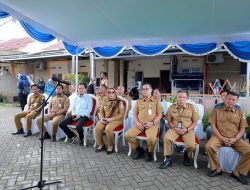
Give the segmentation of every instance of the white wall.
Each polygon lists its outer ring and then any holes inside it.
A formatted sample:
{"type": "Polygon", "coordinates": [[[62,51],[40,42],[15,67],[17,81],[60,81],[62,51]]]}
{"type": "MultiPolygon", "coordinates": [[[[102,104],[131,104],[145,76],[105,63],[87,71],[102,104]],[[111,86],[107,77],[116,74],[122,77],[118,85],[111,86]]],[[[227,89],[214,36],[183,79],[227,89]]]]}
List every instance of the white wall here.
{"type": "Polygon", "coordinates": [[[115,64],[114,61],[110,60],[108,60],[108,86],[110,87],[114,87],[114,69],[115,71],[114,64],[115,64]]]}
{"type": "MultiPolygon", "coordinates": [[[[88,59],[84,60],[79,60],[79,66],[78,70],[79,72],[83,72],[88,73],[89,77],[90,75],[90,60],[88,59]]],[[[100,73],[104,71],[106,71],[104,63],[104,60],[95,60],[96,66],[96,77],[98,78],[100,77],[100,73]]]]}
{"type": "Polygon", "coordinates": [[[138,71],[142,71],[144,75],[144,78],[149,78],[147,77],[154,78],[159,78],[160,76],[160,71],[163,70],[170,70],[170,64],[165,65],[165,64],[162,63],[170,63],[170,57],[168,56],[162,56],[158,57],[149,57],[138,60],[133,60],[129,61],[128,76],[128,90],[129,90],[135,86],[135,72],[138,71]]]}
{"type": "Polygon", "coordinates": [[[224,62],[220,63],[216,63],[208,64],[208,82],[212,83],[217,79],[221,79],[225,80],[228,79],[232,86],[235,82],[237,84],[233,90],[237,92],[240,86],[240,66],[240,62],[229,55],[228,55],[224,57],[224,62]]]}

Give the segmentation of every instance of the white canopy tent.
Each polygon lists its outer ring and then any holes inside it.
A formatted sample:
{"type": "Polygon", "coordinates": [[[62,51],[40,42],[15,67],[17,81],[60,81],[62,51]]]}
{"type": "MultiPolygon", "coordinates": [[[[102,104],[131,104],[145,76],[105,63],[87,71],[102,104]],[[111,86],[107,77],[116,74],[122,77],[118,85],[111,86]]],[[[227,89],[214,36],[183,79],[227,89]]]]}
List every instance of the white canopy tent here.
{"type": "MultiPolygon", "coordinates": [[[[35,1],[33,0],[0,0],[0,10],[6,11],[15,18],[20,19],[51,34],[61,40],[70,44],[83,48],[90,48],[108,46],[124,46],[129,47],[133,45],[153,45],[166,44],[170,45],[204,43],[214,43],[219,44],[224,42],[245,41],[250,41],[250,15],[249,13],[250,1],[242,0],[177,0],[128,0],[124,1],[110,0],[52,0],[35,1]]],[[[247,83],[249,87],[249,71],[250,65],[248,62],[247,83]]],[[[249,88],[247,88],[247,93],[249,96],[249,88]]]]}

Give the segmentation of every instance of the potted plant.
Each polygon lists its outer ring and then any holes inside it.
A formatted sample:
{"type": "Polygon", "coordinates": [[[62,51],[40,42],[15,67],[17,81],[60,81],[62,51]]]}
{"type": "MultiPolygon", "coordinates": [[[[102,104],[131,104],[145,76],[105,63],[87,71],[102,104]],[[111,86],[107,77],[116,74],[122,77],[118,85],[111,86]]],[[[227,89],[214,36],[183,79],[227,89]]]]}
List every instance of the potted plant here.
{"type": "Polygon", "coordinates": [[[206,128],[211,124],[208,122],[208,120],[211,114],[211,109],[210,111],[206,111],[203,116],[202,120],[203,124],[203,129],[205,132],[206,128]]]}
{"type": "MultiPolygon", "coordinates": [[[[70,90],[71,92],[75,90],[76,79],[76,75],[74,73],[70,73],[66,75],[65,78],[65,79],[71,83],[71,90],[70,90]]],[[[81,83],[83,83],[88,84],[90,80],[91,79],[87,76],[83,74],[78,74],[78,84],[81,83]]]]}

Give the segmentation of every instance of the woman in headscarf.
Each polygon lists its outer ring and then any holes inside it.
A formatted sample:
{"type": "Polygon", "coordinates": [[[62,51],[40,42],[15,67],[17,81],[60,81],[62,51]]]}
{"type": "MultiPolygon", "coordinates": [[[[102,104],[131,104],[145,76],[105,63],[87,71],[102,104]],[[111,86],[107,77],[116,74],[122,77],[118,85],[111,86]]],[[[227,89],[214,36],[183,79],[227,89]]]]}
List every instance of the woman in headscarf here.
{"type": "Polygon", "coordinates": [[[27,97],[30,92],[30,87],[29,82],[26,76],[27,75],[22,74],[24,75],[20,75],[19,78],[17,86],[18,90],[18,94],[20,103],[20,105],[23,112],[25,106],[27,103],[27,97]]]}
{"type": "Polygon", "coordinates": [[[107,154],[109,154],[113,153],[113,145],[114,133],[114,129],[122,124],[123,119],[124,115],[124,107],[123,102],[119,99],[118,99],[115,88],[108,88],[107,97],[106,101],[104,101],[100,109],[99,114],[99,119],[100,119],[95,127],[97,143],[98,147],[97,146],[96,152],[101,152],[99,151],[105,150],[105,145],[103,141],[103,136],[102,134],[104,128],[106,132],[106,134],[108,147],[107,150],[107,154]]]}

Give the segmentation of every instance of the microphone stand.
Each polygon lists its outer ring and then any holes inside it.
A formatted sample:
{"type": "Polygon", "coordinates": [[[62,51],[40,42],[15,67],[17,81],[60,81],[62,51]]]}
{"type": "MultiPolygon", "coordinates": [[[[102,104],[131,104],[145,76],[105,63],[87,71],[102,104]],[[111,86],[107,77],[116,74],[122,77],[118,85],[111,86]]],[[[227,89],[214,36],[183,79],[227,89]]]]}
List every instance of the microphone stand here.
{"type": "Polygon", "coordinates": [[[41,155],[40,168],[40,179],[37,185],[25,188],[20,189],[22,190],[31,189],[36,187],[42,189],[43,189],[44,186],[53,184],[62,183],[62,181],[46,182],[46,180],[43,180],[43,160],[44,144],[43,134],[44,122],[44,108],[48,103],[49,98],[50,98],[55,91],[58,85],[59,87],[60,83],[59,81],[57,84],[46,100],[43,99],[43,102],[42,107],[41,107],[33,118],[34,119],[42,110],[42,128],[40,142],[41,140],[41,147],[40,145],[41,152],[40,157],[41,155]]]}

